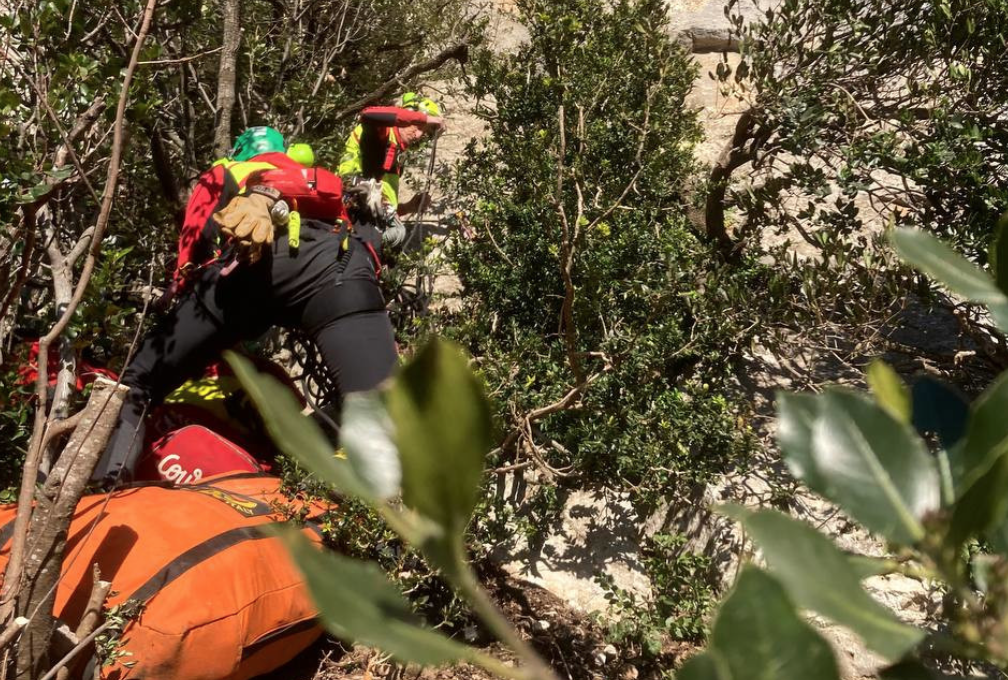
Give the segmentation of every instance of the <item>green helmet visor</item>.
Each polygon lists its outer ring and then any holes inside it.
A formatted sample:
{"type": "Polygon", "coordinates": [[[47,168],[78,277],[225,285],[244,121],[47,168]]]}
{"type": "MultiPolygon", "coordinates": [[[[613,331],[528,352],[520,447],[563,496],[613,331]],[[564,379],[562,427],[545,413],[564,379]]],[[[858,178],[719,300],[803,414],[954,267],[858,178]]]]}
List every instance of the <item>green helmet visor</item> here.
{"type": "Polygon", "coordinates": [[[247,129],[236,139],[231,158],[238,161],[244,161],[262,153],[275,152],[285,152],[283,136],[274,128],[266,126],[255,126],[247,129]]]}

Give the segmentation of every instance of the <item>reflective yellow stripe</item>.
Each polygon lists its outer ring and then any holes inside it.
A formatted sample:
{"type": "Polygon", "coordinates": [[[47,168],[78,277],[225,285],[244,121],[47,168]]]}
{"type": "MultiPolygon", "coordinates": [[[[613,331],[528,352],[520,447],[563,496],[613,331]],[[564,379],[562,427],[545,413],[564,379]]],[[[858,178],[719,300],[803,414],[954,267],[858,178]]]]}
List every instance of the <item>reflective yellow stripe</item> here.
{"type": "Polygon", "coordinates": [[[234,161],[229,164],[225,164],[227,170],[239,185],[243,185],[248,176],[256,171],[274,169],[277,167],[267,162],[239,161],[234,161]]]}
{"type": "Polygon", "coordinates": [[[234,379],[228,380],[220,378],[204,378],[195,380],[189,380],[165,398],[164,403],[179,403],[198,404],[215,400],[223,400],[232,391],[238,387],[237,383],[234,379]]]}
{"type": "Polygon", "coordinates": [[[299,247],[300,239],[301,216],[299,212],[295,210],[290,213],[287,227],[288,229],[288,239],[289,247],[295,249],[299,247]]]}

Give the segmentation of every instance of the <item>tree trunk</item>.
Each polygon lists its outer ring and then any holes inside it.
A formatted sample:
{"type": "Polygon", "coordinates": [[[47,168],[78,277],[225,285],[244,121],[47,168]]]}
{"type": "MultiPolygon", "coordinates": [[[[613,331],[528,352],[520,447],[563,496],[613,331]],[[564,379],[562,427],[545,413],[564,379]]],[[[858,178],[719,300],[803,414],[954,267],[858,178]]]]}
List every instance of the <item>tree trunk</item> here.
{"type": "Polygon", "coordinates": [[[737,122],[732,138],[727,142],[711,170],[708,183],[704,217],[705,228],[708,239],[717,243],[719,248],[726,256],[737,250],[737,245],[726,229],[724,216],[726,191],[733,171],[744,164],[754,159],[756,143],[753,109],[748,109],[742,114],[737,122]]]}
{"type": "Polygon", "coordinates": [[[184,193],[180,188],[163,136],[160,126],[156,124],[148,128],[151,140],[151,154],[153,170],[158,179],[163,195],[171,208],[176,229],[180,229],[183,221],[185,204],[184,193]]]}
{"type": "MultiPolygon", "coordinates": [[[[52,280],[54,306],[56,311],[56,318],[60,318],[65,312],[73,296],[72,263],[63,252],[59,244],[49,207],[44,205],[39,212],[39,221],[48,241],[47,252],[52,280]]],[[[56,382],[53,392],[49,416],[51,420],[65,420],[69,415],[70,401],[76,382],[76,361],[71,339],[66,333],[59,338],[58,347],[60,356],[56,382]]],[[[40,472],[48,474],[55,456],[53,450],[45,450],[40,465],[40,472]]]]}
{"type": "Polygon", "coordinates": [[[231,147],[231,121],[236,92],[236,63],[241,34],[241,28],[239,23],[240,5],[239,0],[222,0],[223,38],[218,78],[217,111],[218,115],[214,143],[214,157],[223,157],[231,147]]]}
{"type": "Polygon", "coordinates": [[[30,524],[31,550],[26,557],[24,569],[26,587],[19,595],[17,614],[32,619],[22,634],[18,648],[16,679],[23,680],[40,677],[50,668],[49,648],[56,622],[53,612],[57,585],[59,581],[70,523],[87,483],[115,425],[128,388],[100,378],[96,383],[78,425],[44,485],[36,493],[36,506],[30,524]]]}

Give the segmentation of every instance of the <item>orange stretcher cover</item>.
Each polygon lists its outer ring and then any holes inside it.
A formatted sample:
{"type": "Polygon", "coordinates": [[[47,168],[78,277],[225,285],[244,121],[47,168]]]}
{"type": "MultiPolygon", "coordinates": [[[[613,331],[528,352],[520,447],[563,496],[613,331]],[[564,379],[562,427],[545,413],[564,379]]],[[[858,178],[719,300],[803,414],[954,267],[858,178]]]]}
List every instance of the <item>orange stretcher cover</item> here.
{"type": "MultiPolygon", "coordinates": [[[[208,680],[252,678],[281,666],[312,643],[322,632],[315,622],[316,610],[299,573],[279,541],[264,534],[260,528],[305,510],[305,503],[292,502],[279,491],[279,478],[245,473],[224,475],[189,486],[142,485],[105,495],[86,496],[80,502],[69,533],[62,580],[57,593],[55,614],[73,628],[80,619],[92,588],[92,563],[99,563],[103,579],[113,582],[108,607],[134,599],[145,604],[141,614],[124,629],[121,647],[130,654],[102,673],[103,679],[208,680]]],[[[8,560],[15,507],[0,506],[0,575],[8,560]]],[[[324,507],[312,504],[303,531],[318,542],[319,536],[311,518],[322,514],[324,507]]]]}

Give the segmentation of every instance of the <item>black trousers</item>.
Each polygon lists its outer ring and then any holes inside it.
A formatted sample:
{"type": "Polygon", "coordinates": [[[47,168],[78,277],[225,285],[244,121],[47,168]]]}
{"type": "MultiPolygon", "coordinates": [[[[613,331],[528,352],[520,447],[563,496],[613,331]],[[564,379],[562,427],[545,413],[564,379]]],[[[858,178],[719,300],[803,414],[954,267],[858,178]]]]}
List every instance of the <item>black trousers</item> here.
{"type": "Polygon", "coordinates": [[[334,239],[325,239],[298,253],[294,263],[282,242],[257,265],[240,268],[231,276],[221,277],[220,270],[208,271],[194,291],[186,295],[148,334],[123,375],[122,382],[130,388],[115,431],[92,478],[105,484],[131,480],[143,443],[143,414],[164,401],[165,397],[188,380],[200,376],[206,366],[239,341],[256,338],[274,325],[305,329],[320,350],[328,373],[343,394],[371,389],[391,375],[397,360],[393,329],[382,302],[377,280],[341,278],[344,271],[335,267],[339,257],[324,257],[313,251],[316,246],[332,251],[334,239]]]}

